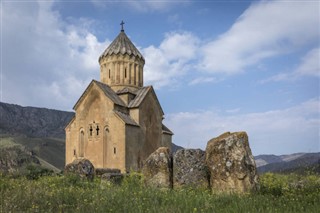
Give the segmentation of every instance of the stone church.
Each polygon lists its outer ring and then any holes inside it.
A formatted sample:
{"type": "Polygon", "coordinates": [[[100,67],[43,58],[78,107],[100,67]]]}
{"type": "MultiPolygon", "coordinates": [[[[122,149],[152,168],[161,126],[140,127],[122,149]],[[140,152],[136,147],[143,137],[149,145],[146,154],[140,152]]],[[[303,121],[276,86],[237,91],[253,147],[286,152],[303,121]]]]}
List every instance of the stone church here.
{"type": "Polygon", "coordinates": [[[144,160],[159,147],[169,147],[171,150],[172,132],[161,122],[164,118],[164,113],[154,90],[152,86],[143,86],[143,69],[145,62],[144,58],[127,36],[123,29],[123,21],[122,28],[119,34],[115,39],[102,54],[99,58],[100,70],[100,81],[92,80],[79,99],[74,106],[75,115],[65,129],[66,133],[66,164],[70,163],[74,160],[80,158],[85,158],[90,160],[96,168],[115,168],[120,169],[122,173],[132,170],[139,170],[144,160]]]}

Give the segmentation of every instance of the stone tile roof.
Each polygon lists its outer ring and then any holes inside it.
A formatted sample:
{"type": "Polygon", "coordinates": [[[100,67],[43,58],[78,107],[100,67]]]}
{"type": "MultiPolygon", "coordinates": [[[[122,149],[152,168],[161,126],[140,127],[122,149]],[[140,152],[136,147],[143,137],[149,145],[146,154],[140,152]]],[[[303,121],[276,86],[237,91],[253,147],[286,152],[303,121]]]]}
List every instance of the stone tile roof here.
{"type": "Polygon", "coordinates": [[[136,97],[128,104],[128,108],[138,108],[145,98],[147,94],[151,91],[155,99],[155,100],[158,104],[162,113],[163,114],[164,114],[163,110],[156,95],[152,86],[141,87],[137,92],[136,90],[136,97]]]}
{"type": "Polygon", "coordinates": [[[144,99],[149,90],[150,90],[151,86],[147,86],[149,87],[143,87],[137,91],[137,94],[135,98],[129,103],[128,107],[130,108],[134,108],[139,107],[139,106],[144,99]]]}
{"type": "Polygon", "coordinates": [[[125,114],[119,111],[114,110],[115,114],[125,122],[126,124],[134,126],[139,126],[130,116],[130,115],[125,114]]]}
{"type": "Polygon", "coordinates": [[[162,132],[165,133],[172,135],[174,135],[174,133],[168,128],[163,124],[162,125],[162,132]]]}
{"type": "Polygon", "coordinates": [[[126,107],[126,105],[120,97],[107,85],[101,82],[94,80],[92,80],[86,89],[76,103],[73,108],[73,109],[77,109],[76,108],[81,101],[84,96],[88,93],[89,89],[90,88],[91,88],[93,84],[95,84],[103,91],[105,95],[109,98],[116,104],[120,106],[126,107]]]}
{"type": "Polygon", "coordinates": [[[109,97],[115,104],[126,107],[126,105],[120,97],[107,85],[101,82],[94,80],[92,81],[97,84],[102,91],[103,89],[103,91],[107,97],[109,97]]]}
{"type": "Polygon", "coordinates": [[[133,55],[140,58],[144,60],[144,58],[142,55],[123,31],[120,32],[120,33],[115,39],[107,48],[102,54],[99,58],[99,62],[102,57],[103,57],[114,54],[120,54],[125,55],[123,54],[133,55]]]}

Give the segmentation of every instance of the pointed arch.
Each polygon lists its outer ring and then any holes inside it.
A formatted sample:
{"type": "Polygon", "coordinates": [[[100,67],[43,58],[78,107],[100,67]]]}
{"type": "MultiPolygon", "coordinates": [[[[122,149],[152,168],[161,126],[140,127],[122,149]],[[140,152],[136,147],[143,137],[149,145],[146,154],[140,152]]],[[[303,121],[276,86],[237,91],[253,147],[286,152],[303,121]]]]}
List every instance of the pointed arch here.
{"type": "Polygon", "coordinates": [[[105,167],[107,163],[108,149],[108,144],[109,130],[108,126],[105,126],[103,130],[103,152],[104,154],[103,156],[105,167]]]}
{"type": "Polygon", "coordinates": [[[79,143],[79,157],[84,157],[84,132],[83,127],[81,130],[80,128],[79,143]]]}

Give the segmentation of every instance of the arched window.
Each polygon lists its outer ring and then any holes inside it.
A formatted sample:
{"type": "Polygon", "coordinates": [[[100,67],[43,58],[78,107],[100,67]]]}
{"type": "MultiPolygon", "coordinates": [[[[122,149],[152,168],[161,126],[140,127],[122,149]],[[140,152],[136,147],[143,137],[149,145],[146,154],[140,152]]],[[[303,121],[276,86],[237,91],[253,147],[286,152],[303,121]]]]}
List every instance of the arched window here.
{"type": "Polygon", "coordinates": [[[107,160],[108,150],[107,146],[108,148],[108,139],[109,131],[107,127],[105,127],[103,133],[103,142],[104,160],[105,164],[107,164],[107,160]]]}
{"type": "Polygon", "coordinates": [[[84,132],[82,129],[80,132],[80,136],[79,140],[80,138],[79,143],[79,157],[84,157],[84,132]]]}

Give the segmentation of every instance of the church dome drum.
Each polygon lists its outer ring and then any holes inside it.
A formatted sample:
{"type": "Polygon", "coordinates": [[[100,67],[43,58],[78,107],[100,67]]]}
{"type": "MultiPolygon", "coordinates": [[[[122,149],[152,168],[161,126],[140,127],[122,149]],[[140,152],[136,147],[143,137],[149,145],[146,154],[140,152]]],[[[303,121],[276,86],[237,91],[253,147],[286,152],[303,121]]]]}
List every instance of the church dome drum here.
{"type": "Polygon", "coordinates": [[[106,49],[99,58],[100,70],[100,79],[103,83],[107,84],[115,91],[120,90],[126,87],[130,88],[134,90],[143,87],[143,68],[145,63],[145,59],[139,51],[130,40],[127,36],[122,28],[119,34],[115,39],[106,49]]]}

